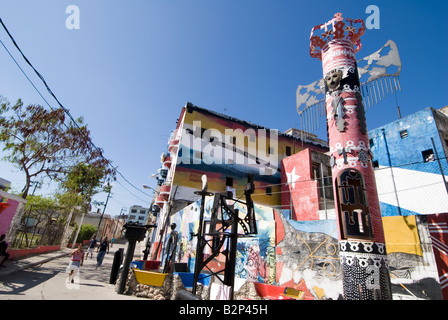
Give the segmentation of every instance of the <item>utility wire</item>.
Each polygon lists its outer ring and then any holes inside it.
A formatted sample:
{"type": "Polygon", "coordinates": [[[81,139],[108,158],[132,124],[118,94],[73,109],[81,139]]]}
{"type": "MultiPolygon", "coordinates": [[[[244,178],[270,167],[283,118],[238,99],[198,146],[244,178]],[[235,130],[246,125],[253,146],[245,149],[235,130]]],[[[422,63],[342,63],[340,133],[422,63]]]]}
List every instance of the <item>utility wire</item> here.
{"type": "MultiPolygon", "coordinates": [[[[55,100],[60,107],[68,116],[75,126],[79,128],[77,123],[72,116],[67,108],[65,108],[52,91],[46,82],[43,76],[36,70],[32,64],[24,54],[11,34],[5,25],[2,19],[0,17],[0,23],[8,35],[10,39],[23,58],[29,66],[33,69],[36,74],[41,80],[50,94],[55,100]]],[[[137,190],[149,197],[153,197],[146,193],[137,187],[124,177],[122,173],[118,171],[117,167],[114,167],[103,155],[102,150],[95,145],[91,139],[89,139],[90,143],[96,150],[100,152],[101,157],[106,160],[108,165],[130,185],[137,190]]],[[[0,39],[0,42],[9,55],[13,60],[18,67],[41,97],[52,110],[54,110],[49,103],[44,97],[24,71],[8,49],[7,48],[4,43],[0,39]]],[[[131,191],[125,189],[129,192],[131,191]]]]}

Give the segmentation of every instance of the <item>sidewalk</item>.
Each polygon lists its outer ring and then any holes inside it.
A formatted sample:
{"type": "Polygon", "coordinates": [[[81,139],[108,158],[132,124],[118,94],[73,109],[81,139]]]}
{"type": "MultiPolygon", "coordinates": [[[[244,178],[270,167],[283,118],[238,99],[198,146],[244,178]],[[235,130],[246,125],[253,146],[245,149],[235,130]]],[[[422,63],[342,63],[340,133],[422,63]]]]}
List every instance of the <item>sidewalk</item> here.
{"type": "MultiPolygon", "coordinates": [[[[16,272],[36,266],[61,257],[68,257],[72,251],[72,249],[67,247],[56,251],[33,255],[27,256],[23,258],[7,260],[4,264],[4,267],[0,267],[0,281],[6,276],[16,272]]],[[[117,242],[110,249],[111,253],[113,249],[123,248],[126,252],[127,247],[127,243],[117,242]]],[[[139,251],[141,251],[139,246],[137,246],[134,255],[134,260],[139,259],[141,254],[139,251]]]]}
{"type": "Polygon", "coordinates": [[[73,250],[69,248],[64,248],[59,250],[35,255],[31,255],[23,258],[17,259],[8,260],[4,263],[4,267],[0,267],[0,281],[5,277],[16,272],[36,266],[61,257],[68,257],[73,250]]]}

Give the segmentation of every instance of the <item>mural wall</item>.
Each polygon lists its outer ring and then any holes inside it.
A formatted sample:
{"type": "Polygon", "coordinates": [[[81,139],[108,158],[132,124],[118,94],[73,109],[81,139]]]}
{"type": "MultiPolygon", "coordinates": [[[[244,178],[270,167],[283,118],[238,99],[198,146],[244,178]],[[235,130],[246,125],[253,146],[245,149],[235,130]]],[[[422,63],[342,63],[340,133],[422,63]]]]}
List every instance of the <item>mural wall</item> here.
{"type": "Polygon", "coordinates": [[[315,220],[319,219],[319,182],[313,179],[313,177],[311,149],[306,149],[282,160],[281,164],[282,166],[282,209],[287,209],[291,208],[292,216],[293,220],[315,220]],[[300,208],[299,212],[296,212],[295,208],[300,208]]]}
{"type": "Polygon", "coordinates": [[[428,227],[431,239],[433,245],[433,249],[438,271],[440,285],[441,287],[444,300],[448,300],[448,232],[448,216],[445,214],[439,214],[435,215],[431,215],[427,217],[428,221],[428,227]]]}
{"type": "Polygon", "coordinates": [[[257,203],[273,206],[281,206],[281,179],[280,168],[282,159],[306,148],[321,152],[328,151],[327,147],[313,142],[303,142],[299,138],[241,120],[224,115],[187,103],[181,119],[179,147],[176,155],[172,155],[176,162],[176,168],[173,180],[173,185],[177,185],[176,200],[194,200],[198,199],[193,193],[201,187],[201,176],[207,173],[209,191],[216,192],[224,192],[227,186],[234,191],[236,197],[241,196],[246,185],[248,176],[252,176],[256,190],[253,196],[257,203]]]}
{"type": "MultiPolygon", "coordinates": [[[[342,281],[337,238],[338,237],[336,220],[321,220],[299,221],[291,220],[289,210],[275,210],[265,206],[255,205],[258,233],[256,237],[239,238],[237,248],[236,283],[235,290],[249,283],[254,286],[258,294],[271,299],[286,298],[283,294],[285,288],[292,289],[302,292],[301,299],[311,300],[324,299],[342,299],[342,281]]],[[[392,285],[393,299],[414,300],[443,300],[436,260],[446,258],[445,254],[441,255],[433,247],[435,227],[433,216],[408,216],[406,217],[384,217],[383,219],[392,285]]],[[[173,215],[171,221],[177,225],[175,230],[180,234],[176,261],[188,264],[190,272],[194,272],[196,238],[192,236],[197,230],[200,208],[200,200],[173,215]]],[[[213,202],[213,197],[207,197],[205,205],[205,220],[210,219],[210,212],[213,202]]],[[[244,213],[246,208],[238,203],[234,205],[244,213]]],[[[214,261],[216,268],[222,265],[223,261],[214,261]]],[[[441,272],[447,273],[447,262],[441,272]]],[[[443,251],[446,246],[438,244],[443,251]]],[[[170,237],[168,233],[165,242],[170,237]]]]}

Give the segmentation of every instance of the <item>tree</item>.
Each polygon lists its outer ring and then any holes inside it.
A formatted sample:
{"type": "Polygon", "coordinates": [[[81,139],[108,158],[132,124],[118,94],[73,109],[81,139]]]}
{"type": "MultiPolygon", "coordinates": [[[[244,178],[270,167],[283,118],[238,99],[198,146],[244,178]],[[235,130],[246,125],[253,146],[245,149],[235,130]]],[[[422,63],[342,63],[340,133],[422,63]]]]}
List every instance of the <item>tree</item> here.
{"type": "Polygon", "coordinates": [[[76,240],[77,243],[81,243],[85,240],[87,240],[91,239],[94,234],[98,231],[96,227],[90,224],[88,225],[82,225],[79,232],[78,236],[76,240]]]}
{"type": "MultiPolygon", "coordinates": [[[[102,180],[106,177],[107,170],[103,168],[92,166],[94,165],[83,163],[81,162],[71,168],[66,180],[61,183],[62,187],[67,190],[68,193],[78,195],[82,200],[86,213],[91,205],[92,197],[102,189],[102,180]]],[[[75,238],[78,238],[78,235],[82,227],[82,225],[78,229],[75,238]]],[[[110,191],[110,185],[109,185],[102,190],[110,191]]],[[[82,224],[82,218],[81,219],[81,224],[82,224]]]]}
{"type": "Polygon", "coordinates": [[[81,118],[71,121],[65,122],[65,113],[63,109],[56,109],[49,111],[38,105],[30,105],[25,108],[20,98],[15,105],[11,106],[9,102],[3,101],[0,105],[0,141],[4,145],[3,150],[7,154],[1,159],[11,162],[24,172],[26,179],[26,183],[21,193],[22,198],[26,198],[32,182],[44,175],[52,179],[64,180],[70,169],[77,164],[82,162],[104,171],[107,176],[115,177],[115,170],[109,165],[110,161],[103,157],[102,150],[97,148],[92,144],[89,131],[81,118]]]}
{"type": "MultiPolygon", "coordinates": [[[[82,198],[83,204],[90,205],[93,196],[103,189],[102,181],[107,175],[107,170],[101,167],[97,167],[93,165],[81,162],[71,168],[67,175],[65,180],[61,184],[62,187],[70,193],[78,195],[82,198]]],[[[103,188],[108,192],[107,186],[103,188]]]]}
{"type": "Polygon", "coordinates": [[[42,244],[42,241],[46,241],[50,243],[56,239],[52,239],[51,230],[51,226],[55,223],[59,216],[58,209],[59,208],[57,202],[54,198],[40,195],[29,195],[25,208],[25,213],[22,219],[22,237],[25,237],[25,243],[26,247],[31,247],[37,244],[42,244]],[[38,240],[33,239],[38,235],[38,240]]]}

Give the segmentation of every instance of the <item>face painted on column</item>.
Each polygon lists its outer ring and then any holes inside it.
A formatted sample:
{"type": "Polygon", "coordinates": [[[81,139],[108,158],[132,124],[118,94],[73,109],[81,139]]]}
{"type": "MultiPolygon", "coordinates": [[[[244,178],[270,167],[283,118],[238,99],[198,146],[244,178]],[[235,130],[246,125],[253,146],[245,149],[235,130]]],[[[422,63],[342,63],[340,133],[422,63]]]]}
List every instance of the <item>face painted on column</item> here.
{"type": "Polygon", "coordinates": [[[330,92],[332,92],[336,90],[340,87],[340,82],[342,78],[342,72],[338,70],[335,69],[335,70],[330,71],[325,78],[325,82],[330,92]]]}

